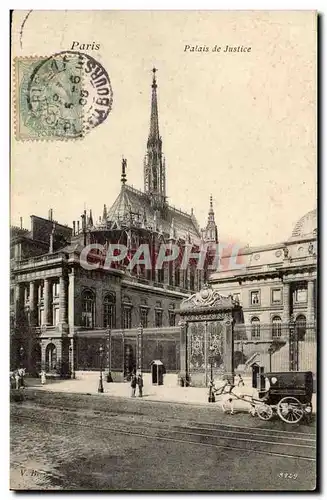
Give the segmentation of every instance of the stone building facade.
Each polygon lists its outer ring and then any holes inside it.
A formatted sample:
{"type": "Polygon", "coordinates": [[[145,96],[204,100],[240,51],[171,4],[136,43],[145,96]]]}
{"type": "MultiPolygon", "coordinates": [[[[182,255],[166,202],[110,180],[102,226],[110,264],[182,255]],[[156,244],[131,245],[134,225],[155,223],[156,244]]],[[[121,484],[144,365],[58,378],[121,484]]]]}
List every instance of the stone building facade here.
{"type": "Polygon", "coordinates": [[[316,361],[316,325],[317,313],[316,304],[317,282],[317,212],[313,209],[298,220],[288,241],[258,247],[246,248],[239,252],[237,263],[233,269],[229,262],[222,262],[220,270],[210,276],[210,284],[224,295],[231,294],[242,307],[244,324],[235,330],[237,340],[237,330],[240,334],[236,344],[241,359],[241,350],[247,363],[257,362],[269,369],[271,348],[273,342],[272,368],[280,371],[290,369],[290,327],[294,329],[299,369],[315,369],[316,361]]]}
{"type": "Polygon", "coordinates": [[[71,229],[54,221],[51,209],[48,219],[31,216],[31,231],[21,228],[12,228],[11,254],[11,367],[23,364],[31,371],[42,368],[63,374],[82,365],[85,370],[99,367],[99,344],[104,343],[109,330],[126,331],[140,326],[157,331],[162,327],[173,328],[179,321],[177,310],[182,299],[199,289],[208,276],[207,269],[197,270],[194,263],[182,270],[178,260],[164,264],[163,269],[156,269],[153,264],[149,270],[140,264],[129,270],[128,264],[141,244],[148,244],[154,263],[161,244],[176,244],[183,251],[188,244],[197,249],[204,242],[218,243],[218,235],[211,198],[207,226],[201,230],[193,212],[187,213],[168,204],[166,196],[166,168],[159,128],[156,75],[153,71],[150,128],[144,162],[144,192],[127,184],[127,160],[123,158],[121,174],[121,190],[111,208],[104,205],[102,216],[97,221],[93,220],[92,211],[84,211],[80,220],[74,221],[71,229]],[[102,265],[108,247],[113,244],[123,244],[128,250],[126,259],[107,268],[102,265]],[[91,245],[101,245],[103,252],[90,250],[87,263],[94,268],[85,268],[81,260],[82,252],[91,245]]]}

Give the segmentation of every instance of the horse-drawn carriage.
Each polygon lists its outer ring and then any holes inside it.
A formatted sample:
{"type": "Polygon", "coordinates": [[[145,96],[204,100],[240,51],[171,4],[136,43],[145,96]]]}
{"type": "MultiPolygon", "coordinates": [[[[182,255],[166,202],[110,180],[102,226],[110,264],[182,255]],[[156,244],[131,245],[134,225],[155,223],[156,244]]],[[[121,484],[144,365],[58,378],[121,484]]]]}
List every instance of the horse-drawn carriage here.
{"type": "Polygon", "coordinates": [[[248,388],[244,387],[244,391],[237,390],[234,386],[227,387],[226,384],[220,389],[213,391],[217,394],[223,395],[222,406],[223,410],[232,414],[234,413],[234,403],[238,400],[248,404],[250,413],[254,416],[258,416],[260,419],[268,421],[276,414],[283,421],[290,424],[297,424],[304,416],[311,417],[312,411],[313,376],[312,372],[275,372],[273,373],[264,373],[260,375],[261,386],[250,394],[248,388]]]}
{"type": "Polygon", "coordinates": [[[257,415],[264,420],[270,420],[276,412],[282,421],[292,424],[298,423],[305,415],[312,416],[313,372],[276,372],[274,373],[264,373],[262,376],[265,382],[265,388],[258,391],[259,398],[258,401],[254,402],[257,415]]]}

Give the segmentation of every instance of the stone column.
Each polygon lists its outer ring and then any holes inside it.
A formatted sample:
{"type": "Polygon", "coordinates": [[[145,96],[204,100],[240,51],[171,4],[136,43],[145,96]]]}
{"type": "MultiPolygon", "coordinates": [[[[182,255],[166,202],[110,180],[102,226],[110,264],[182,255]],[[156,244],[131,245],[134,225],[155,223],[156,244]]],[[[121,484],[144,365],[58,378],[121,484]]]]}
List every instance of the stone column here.
{"type": "Polygon", "coordinates": [[[205,375],[205,387],[209,386],[208,385],[208,324],[206,320],[204,323],[204,355],[205,375]]]}
{"type": "Polygon", "coordinates": [[[314,288],[314,282],[315,281],[312,280],[308,281],[307,290],[307,323],[309,326],[313,324],[315,319],[314,316],[314,307],[315,303],[314,288]]]}
{"type": "Polygon", "coordinates": [[[50,319],[52,315],[50,317],[50,307],[51,303],[50,292],[50,287],[51,283],[49,279],[47,278],[45,279],[44,280],[44,291],[43,289],[44,297],[44,325],[49,325],[53,323],[50,319]]]}
{"type": "Polygon", "coordinates": [[[180,331],[180,376],[186,380],[188,373],[187,351],[187,322],[183,321],[179,321],[180,331]]]}
{"type": "Polygon", "coordinates": [[[224,331],[224,345],[223,360],[225,371],[224,375],[226,379],[233,383],[235,374],[234,371],[234,349],[233,326],[233,319],[228,317],[223,321],[224,331]]]}
{"type": "Polygon", "coordinates": [[[23,306],[23,296],[22,298],[23,287],[21,283],[17,283],[15,284],[14,293],[14,310],[15,322],[17,322],[18,317],[21,312],[22,312],[23,306]]]}
{"type": "Polygon", "coordinates": [[[288,283],[284,283],[283,288],[283,321],[284,323],[288,323],[290,319],[290,284],[288,283]]]}
{"type": "Polygon", "coordinates": [[[37,323],[37,308],[36,293],[36,289],[35,282],[31,281],[29,285],[29,301],[30,321],[30,325],[34,327],[37,323]]]}
{"type": "Polygon", "coordinates": [[[66,282],[64,276],[60,276],[59,287],[59,323],[62,324],[67,324],[67,295],[66,282]]]}
{"type": "Polygon", "coordinates": [[[74,302],[75,296],[75,270],[73,267],[69,275],[68,296],[68,320],[69,330],[71,334],[74,334],[75,316],[75,306],[74,302]]]}

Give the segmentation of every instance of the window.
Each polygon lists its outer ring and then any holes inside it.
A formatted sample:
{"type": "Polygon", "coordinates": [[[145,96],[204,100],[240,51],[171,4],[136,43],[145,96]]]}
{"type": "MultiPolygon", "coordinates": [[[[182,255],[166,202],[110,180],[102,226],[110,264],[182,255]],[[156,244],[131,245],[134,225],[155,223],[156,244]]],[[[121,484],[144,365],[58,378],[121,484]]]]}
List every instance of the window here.
{"type": "Polygon", "coordinates": [[[115,327],[115,298],[112,294],[108,294],[104,296],[103,309],[103,325],[105,328],[109,328],[111,329],[115,327]]]}
{"type": "Polygon", "coordinates": [[[140,310],[140,315],[141,323],[144,329],[148,327],[148,309],[143,307],[141,307],[140,310]]]}
{"type": "Polygon", "coordinates": [[[173,311],[169,311],[169,326],[175,326],[176,316],[175,312],[173,311]]]}
{"type": "Polygon", "coordinates": [[[180,284],[180,276],[179,269],[176,265],[175,270],[175,286],[179,286],[180,284]]]}
{"type": "Polygon", "coordinates": [[[260,303],[260,292],[258,291],[252,291],[251,294],[251,305],[259,305],[260,303]]]}
{"type": "Polygon", "coordinates": [[[163,283],[164,281],[164,269],[158,269],[157,278],[158,276],[158,281],[159,283],[163,283]]]}
{"type": "Polygon", "coordinates": [[[111,294],[107,294],[104,298],[103,305],[103,326],[106,328],[113,328],[114,324],[114,298],[111,294]]]}
{"type": "Polygon", "coordinates": [[[95,301],[95,299],[94,295],[92,291],[84,291],[82,297],[82,326],[86,327],[87,328],[93,328],[94,326],[95,301]]]}
{"type": "Polygon", "coordinates": [[[43,282],[39,287],[39,300],[40,302],[43,298],[44,294],[44,287],[43,282]]]}
{"type": "Polygon", "coordinates": [[[57,307],[53,309],[53,325],[56,326],[59,324],[59,308],[57,307]]]}
{"type": "Polygon", "coordinates": [[[281,337],[281,332],[282,322],[280,316],[274,316],[272,319],[272,338],[281,337]]]}
{"type": "Polygon", "coordinates": [[[195,290],[195,271],[193,267],[190,267],[190,289],[191,291],[195,290]]]}
{"type": "Polygon", "coordinates": [[[14,290],[12,287],[10,290],[10,305],[13,305],[14,303],[14,290]]]}
{"type": "Polygon", "coordinates": [[[44,325],[45,319],[45,313],[43,309],[39,309],[38,322],[38,326],[40,326],[44,325]]]}
{"type": "Polygon", "coordinates": [[[274,304],[280,304],[282,301],[282,290],[280,289],[272,289],[272,293],[271,297],[273,305],[274,304]]]}
{"type": "Polygon", "coordinates": [[[131,307],[129,306],[124,306],[123,311],[123,329],[130,329],[131,327],[131,307]]]}
{"type": "Polygon", "coordinates": [[[59,282],[54,282],[53,285],[53,297],[58,297],[59,295],[59,282]]]}
{"type": "Polygon", "coordinates": [[[258,317],[253,317],[251,320],[251,338],[256,339],[260,338],[260,321],[258,317]]]}
{"type": "Polygon", "coordinates": [[[295,301],[301,303],[303,303],[307,301],[307,289],[303,287],[302,287],[295,290],[295,301]]]}
{"type": "Polygon", "coordinates": [[[155,327],[161,327],[162,325],[162,318],[163,314],[162,311],[158,310],[156,310],[155,313],[155,327]]]}

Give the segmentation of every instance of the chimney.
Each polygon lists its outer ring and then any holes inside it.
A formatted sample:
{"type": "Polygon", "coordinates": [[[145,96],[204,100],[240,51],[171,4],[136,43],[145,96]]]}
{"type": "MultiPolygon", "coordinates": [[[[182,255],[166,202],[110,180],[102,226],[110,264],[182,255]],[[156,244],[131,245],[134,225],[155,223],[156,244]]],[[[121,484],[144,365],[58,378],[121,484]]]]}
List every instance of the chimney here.
{"type": "Polygon", "coordinates": [[[80,230],[80,222],[78,219],[77,224],[77,234],[79,234],[80,230]]]}
{"type": "Polygon", "coordinates": [[[24,218],[20,217],[20,229],[23,229],[23,219],[24,218]]]}
{"type": "Polygon", "coordinates": [[[76,224],[74,220],[73,222],[73,236],[75,236],[76,232],[76,224]]]}
{"type": "Polygon", "coordinates": [[[50,208],[48,214],[48,218],[51,222],[53,219],[53,210],[54,209],[50,208]]]}

